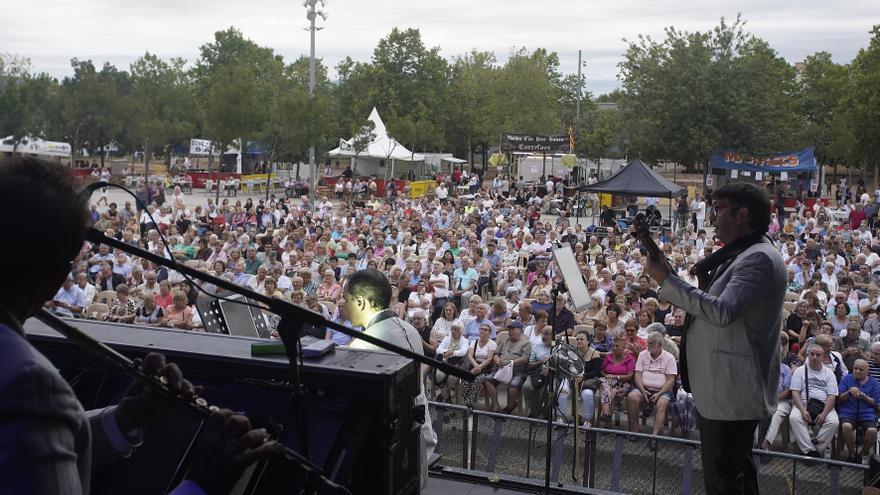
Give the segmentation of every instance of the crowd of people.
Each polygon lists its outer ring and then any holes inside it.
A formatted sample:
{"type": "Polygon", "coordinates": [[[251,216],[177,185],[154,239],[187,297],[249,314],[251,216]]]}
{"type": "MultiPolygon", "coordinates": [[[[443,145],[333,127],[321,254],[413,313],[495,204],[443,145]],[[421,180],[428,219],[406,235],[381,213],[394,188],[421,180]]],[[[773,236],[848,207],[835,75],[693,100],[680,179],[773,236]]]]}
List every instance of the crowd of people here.
{"type": "MultiPolygon", "coordinates": [[[[264,200],[224,198],[217,205],[211,196],[193,210],[179,188],[169,195],[150,195],[149,216],[127,200],[122,208],[107,201],[92,206],[92,225],[125,242],[182,262],[261,293],[308,307],[339,323],[350,324],[343,302],[345,278],[359,269],[374,268],[386,274],[394,289],[392,310],[421,332],[425,354],[472,371],[478,379],[465,384],[423,365],[422,372],[432,398],[505,413],[544,417],[550,410],[558,421],[610,425],[615,414],[626,416],[630,431],[641,431],[643,418],[650,418],[652,434],[687,434],[695,429],[697,415],[692,396],[680,387],[677,363],[686,314],[660,298],[658,284],[645,273],[646,253],[635,237],[615,227],[599,232],[571,220],[564,205],[548,219],[545,213],[554,199],[563,199],[561,181],[532,185],[507,179],[499,188],[475,174],[465,179],[459,176],[438,176],[437,192],[413,200],[404,188],[377,197],[371,178],[348,181],[312,206],[307,198],[274,197],[264,200]],[[588,288],[589,308],[575,312],[568,294],[554,290],[560,279],[550,249],[563,241],[571,245],[588,288]],[[548,407],[548,363],[553,345],[570,345],[583,362],[584,374],[556,382],[558,402],[548,407]],[[571,401],[580,401],[579,418],[572,417],[571,401]],[[353,184],[359,184],[358,201],[352,201],[353,184]]],[[[788,428],[801,454],[825,456],[834,438],[841,438],[848,461],[857,462],[870,452],[876,437],[876,401],[880,399],[880,298],[880,238],[876,231],[880,192],[873,197],[859,194],[847,221],[837,223],[819,202],[810,209],[801,201],[793,212],[776,206],[770,230],[789,270],[788,304],[780,337],[782,354],[778,413],[761,430],[757,445],[770,449],[782,428],[788,428]]],[[[48,305],[61,315],[199,331],[202,327],[197,302],[204,294],[178,273],[107,247],[85,244],[72,273],[48,305]],[[104,312],[89,311],[99,294],[115,291],[104,312]]],[[[656,241],[682,279],[696,286],[693,264],[720,247],[711,235],[712,197],[700,197],[676,202],[674,225],[656,230],[656,241]]],[[[351,337],[332,330],[308,328],[308,333],[347,346],[351,337]]],[[[270,327],[278,322],[267,314],[270,327]]],[[[218,288],[202,286],[210,294],[218,288]]]]}

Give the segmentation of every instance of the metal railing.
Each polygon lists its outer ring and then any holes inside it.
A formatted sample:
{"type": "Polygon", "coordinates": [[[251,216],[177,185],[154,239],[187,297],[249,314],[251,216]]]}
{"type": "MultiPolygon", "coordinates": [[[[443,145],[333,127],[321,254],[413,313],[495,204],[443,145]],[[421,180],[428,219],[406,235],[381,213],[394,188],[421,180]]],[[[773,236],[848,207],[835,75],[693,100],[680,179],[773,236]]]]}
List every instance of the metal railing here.
{"type": "MultiPolygon", "coordinates": [[[[574,426],[554,423],[551,465],[551,476],[554,486],[580,486],[634,494],[666,494],[697,495],[705,493],[699,441],[600,428],[580,428],[581,460],[574,466],[574,426]],[[577,482],[572,477],[573,473],[579,476],[577,482]]],[[[540,480],[544,479],[547,425],[545,421],[516,416],[473,410],[461,406],[430,402],[429,406],[433,425],[438,437],[437,453],[442,455],[441,464],[452,467],[540,480]]],[[[819,459],[785,453],[754,450],[761,492],[779,494],[788,493],[861,494],[867,473],[867,466],[826,459],[819,459]]]]}

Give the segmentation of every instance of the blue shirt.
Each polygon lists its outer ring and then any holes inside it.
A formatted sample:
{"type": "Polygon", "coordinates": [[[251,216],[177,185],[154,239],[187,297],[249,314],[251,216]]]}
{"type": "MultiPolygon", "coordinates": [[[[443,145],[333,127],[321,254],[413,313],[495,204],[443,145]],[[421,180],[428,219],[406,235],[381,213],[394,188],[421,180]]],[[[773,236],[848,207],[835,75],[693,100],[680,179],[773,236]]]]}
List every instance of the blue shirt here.
{"type": "Polygon", "coordinates": [[[471,318],[465,323],[464,336],[471,342],[478,340],[480,326],[483,324],[487,324],[491,327],[490,339],[495,340],[496,336],[496,326],[488,319],[479,320],[476,318],[471,318]]]}
{"type": "Polygon", "coordinates": [[[546,359],[550,356],[551,351],[551,347],[544,344],[543,340],[537,343],[533,343],[531,353],[529,359],[530,362],[535,362],[540,361],[546,359]]]}
{"type": "Polygon", "coordinates": [[[791,384],[792,372],[790,367],[786,364],[780,363],[779,389],[780,393],[786,390],[790,390],[791,384]]]}
{"type": "Polygon", "coordinates": [[[478,280],[479,276],[478,272],[473,268],[469,268],[465,271],[458,267],[453,273],[452,290],[458,290],[460,286],[463,290],[469,288],[471,282],[475,282],[478,280]]]}
{"type": "MultiPolygon", "coordinates": [[[[851,395],[847,400],[840,402],[838,398],[837,412],[840,418],[852,419],[858,421],[876,421],[877,417],[876,411],[862,399],[854,399],[851,395]]],[[[867,381],[863,384],[859,384],[851,372],[842,378],[839,387],[839,391],[841,394],[848,391],[851,387],[858,387],[863,394],[870,397],[875,401],[880,401],[880,382],[869,375],[867,381]]]]}

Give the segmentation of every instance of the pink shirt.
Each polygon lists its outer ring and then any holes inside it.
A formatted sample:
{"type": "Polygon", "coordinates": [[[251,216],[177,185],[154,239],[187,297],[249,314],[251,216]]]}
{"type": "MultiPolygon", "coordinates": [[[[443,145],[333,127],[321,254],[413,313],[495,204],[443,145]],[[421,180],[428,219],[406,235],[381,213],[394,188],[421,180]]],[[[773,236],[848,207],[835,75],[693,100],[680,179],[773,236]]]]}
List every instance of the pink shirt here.
{"type": "Polygon", "coordinates": [[[603,372],[607,375],[626,375],[634,371],[635,365],[635,360],[630,353],[625,353],[625,358],[620,364],[614,364],[614,355],[610,353],[605,356],[602,368],[603,372]]]}
{"type": "Polygon", "coordinates": [[[642,377],[643,385],[646,390],[657,391],[661,389],[665,383],[667,374],[677,375],[677,366],[674,357],[667,351],[661,351],[657,358],[653,358],[648,350],[643,350],[639,355],[636,363],[635,370],[643,373],[642,377]]]}

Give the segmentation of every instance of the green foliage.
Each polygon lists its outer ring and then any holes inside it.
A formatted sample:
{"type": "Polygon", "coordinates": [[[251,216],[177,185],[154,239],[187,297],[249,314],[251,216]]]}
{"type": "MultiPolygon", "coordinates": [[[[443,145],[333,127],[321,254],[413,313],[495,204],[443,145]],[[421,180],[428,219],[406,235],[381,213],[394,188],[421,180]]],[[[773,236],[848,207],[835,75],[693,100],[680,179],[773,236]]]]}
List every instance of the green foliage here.
{"type": "Polygon", "coordinates": [[[852,133],[852,137],[844,136],[843,140],[852,139],[852,152],[853,164],[876,166],[880,161],[880,25],[875,25],[872,30],[868,47],[860,50],[851,65],[848,93],[845,100],[847,114],[845,118],[846,126],[852,133]]]}
{"type": "MultiPolygon", "coordinates": [[[[92,154],[116,141],[121,141],[126,110],[123,97],[130,88],[130,81],[127,73],[119,71],[107,62],[98,72],[91,60],[81,61],[74,58],[71,62],[75,74],[62,82],[62,123],[64,136],[71,141],[74,152],[84,147],[92,154]]],[[[105,155],[101,154],[102,162],[105,155]]]]}
{"type": "Polygon", "coordinates": [[[131,149],[144,149],[148,161],[152,152],[163,151],[168,146],[179,143],[184,143],[193,137],[196,123],[195,114],[195,103],[192,84],[183,59],[176,58],[165,61],[148,52],[130,65],[132,89],[124,103],[127,107],[127,114],[125,139],[131,149]]]}
{"type": "Polygon", "coordinates": [[[637,42],[631,42],[620,65],[624,97],[622,101],[628,132],[632,141],[630,149],[647,161],[669,160],[691,166],[707,162],[710,153],[724,147],[754,153],[787,149],[800,144],[796,140],[802,120],[797,113],[795,70],[765,42],[745,32],[743,22],[738,19],[730,26],[723,20],[709,33],[693,33],[667,28],[665,40],[659,41],[640,36],[637,42]]]}
{"type": "Polygon", "coordinates": [[[216,32],[190,67],[182,59],[163,59],[148,53],[134,62],[127,73],[107,63],[98,68],[89,60],[72,60],[73,75],[60,82],[33,69],[27,59],[0,54],[0,135],[29,136],[69,140],[75,151],[85,148],[93,152],[112,142],[124,149],[168,154],[170,147],[198,136],[216,141],[218,151],[238,140],[259,140],[271,152],[270,160],[304,160],[313,144],[319,157],[338,144],[338,138],[355,135],[355,148],[362,152],[374,131],[363,121],[374,106],[379,110],[391,135],[414,152],[444,151],[466,157],[474,145],[495,146],[502,132],[545,134],[565,133],[573,127],[578,155],[594,158],[627,154],[652,162],[668,160],[699,168],[712,152],[725,147],[756,154],[814,145],[820,162],[872,166],[880,161],[880,26],[873,28],[869,43],[849,65],[836,64],[825,51],[807,57],[800,73],[765,41],[748,33],[739,16],[731,25],[723,20],[708,32],[688,32],[669,27],[660,41],[641,36],[629,44],[619,68],[622,88],[592,100],[584,85],[590,75],[561,74],[558,54],[542,49],[515,48],[501,64],[493,53],[475,50],[445,59],[439,47],[426,46],[418,29],[394,29],[378,42],[369,61],[361,62],[346,57],[335,68],[337,80],[330,81],[327,68],[317,60],[315,95],[309,95],[309,58],[303,55],[288,63],[270,48],[260,46],[232,27],[216,32]],[[619,103],[620,109],[597,108],[596,103],[619,103]]]}

